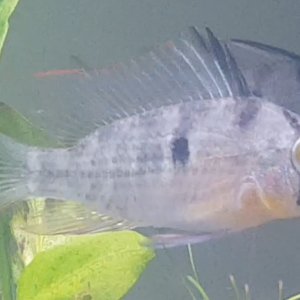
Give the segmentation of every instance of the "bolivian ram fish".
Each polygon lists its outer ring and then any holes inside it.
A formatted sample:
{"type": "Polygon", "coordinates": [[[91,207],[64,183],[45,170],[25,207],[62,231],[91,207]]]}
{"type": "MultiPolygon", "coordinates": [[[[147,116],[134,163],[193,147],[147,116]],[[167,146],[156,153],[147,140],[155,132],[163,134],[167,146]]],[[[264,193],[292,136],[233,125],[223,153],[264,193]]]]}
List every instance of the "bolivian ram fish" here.
{"type": "Polygon", "coordinates": [[[203,37],[195,28],[191,28],[173,42],[169,42],[138,59],[109,69],[89,71],[84,70],[60,76],[38,79],[44,93],[38,92],[40,98],[32,109],[31,120],[43,127],[67,147],[41,148],[22,145],[4,136],[0,138],[1,179],[0,186],[2,207],[19,199],[40,197],[78,201],[107,216],[135,227],[151,227],[168,229],[177,234],[159,236],[159,243],[185,244],[193,239],[200,241],[227,232],[233,232],[260,225],[273,220],[300,217],[299,197],[300,183],[300,117],[266,93],[256,94],[249,85],[227,43],[221,42],[207,28],[207,37],[203,37]]]}

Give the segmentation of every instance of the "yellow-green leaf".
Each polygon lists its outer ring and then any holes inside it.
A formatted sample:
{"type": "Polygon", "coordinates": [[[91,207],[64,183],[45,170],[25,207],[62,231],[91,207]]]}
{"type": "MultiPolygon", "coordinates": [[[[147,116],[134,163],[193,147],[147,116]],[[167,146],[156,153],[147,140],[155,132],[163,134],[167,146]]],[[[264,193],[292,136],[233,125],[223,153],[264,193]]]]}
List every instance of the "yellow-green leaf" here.
{"type": "Polygon", "coordinates": [[[8,21],[15,8],[18,3],[19,0],[0,0],[0,52],[1,52],[6,36],[8,31],[9,25],[8,21]]]}
{"type": "Polygon", "coordinates": [[[21,143],[29,144],[35,146],[59,146],[58,142],[51,139],[45,132],[38,128],[32,125],[26,118],[6,104],[1,102],[0,103],[0,132],[16,140],[21,143]]]}
{"type": "Polygon", "coordinates": [[[29,265],[25,269],[19,281],[18,294],[18,300],[47,300],[96,299],[114,300],[121,299],[135,283],[148,263],[154,257],[154,253],[150,248],[143,246],[147,239],[138,233],[131,231],[119,231],[121,232],[105,233],[81,237],[77,237],[71,242],[53,248],[47,251],[39,253],[29,265]]]}
{"type": "MultiPolygon", "coordinates": [[[[4,212],[0,212],[0,230],[1,234],[0,245],[0,265],[1,271],[0,276],[0,280],[2,288],[2,297],[8,300],[14,298],[14,282],[12,282],[11,265],[11,257],[9,257],[9,249],[11,245],[11,234],[9,226],[10,216],[4,212]]],[[[9,25],[8,21],[15,8],[18,3],[18,0],[0,0],[0,53],[1,53],[8,31],[9,25]]]]}

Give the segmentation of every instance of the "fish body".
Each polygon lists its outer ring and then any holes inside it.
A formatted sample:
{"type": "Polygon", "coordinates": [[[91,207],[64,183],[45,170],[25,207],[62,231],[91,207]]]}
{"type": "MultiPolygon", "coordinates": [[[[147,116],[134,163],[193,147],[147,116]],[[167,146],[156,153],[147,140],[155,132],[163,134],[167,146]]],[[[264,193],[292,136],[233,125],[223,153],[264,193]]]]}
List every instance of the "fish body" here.
{"type": "MultiPolygon", "coordinates": [[[[28,193],[36,197],[42,195],[50,198],[63,199],[73,199],[94,207],[102,213],[131,220],[135,223],[145,226],[155,226],[194,231],[224,229],[232,229],[236,226],[243,226],[242,221],[238,224],[215,224],[227,214],[238,215],[246,201],[243,189],[250,182],[255,192],[259,187],[259,178],[268,173],[280,172],[289,167],[292,179],[298,177],[291,164],[289,152],[298,135],[286,119],[281,109],[270,103],[253,98],[245,99],[224,98],[216,101],[193,101],[167,106],[114,122],[112,125],[101,128],[83,140],[75,147],[68,149],[39,151],[35,150],[28,153],[27,166],[28,193]],[[248,117],[243,115],[248,105],[257,106],[258,111],[250,124],[240,124],[248,117]]],[[[264,199],[258,199],[261,206],[266,208],[266,213],[272,218],[273,211],[264,204],[264,199]]],[[[298,194],[298,181],[290,192],[283,196],[298,194]]],[[[291,213],[296,206],[296,201],[294,207],[290,207],[291,213]]]]}
{"type": "MultiPolygon", "coordinates": [[[[75,142],[67,148],[43,149],[18,144],[2,136],[0,140],[1,163],[3,183],[0,189],[5,204],[15,199],[35,197],[75,200],[117,220],[128,220],[136,227],[148,227],[165,228],[196,234],[229,231],[238,231],[277,219],[298,217],[300,213],[297,202],[299,194],[298,147],[297,141],[300,136],[300,119],[298,115],[265,97],[255,95],[249,87],[228,47],[221,44],[208,29],[208,42],[195,30],[191,38],[183,37],[177,44],[169,43],[157,52],[151,52],[146,60],[132,61],[128,69],[122,67],[112,72],[82,73],[76,85],[90,88],[89,98],[75,102],[64,101],[61,110],[53,105],[57,112],[68,113],[71,121],[65,128],[60,124],[46,123],[50,132],[71,127],[72,137],[76,136],[75,142]],[[99,108],[106,105],[108,117],[104,118],[99,108]]],[[[74,77],[65,84],[74,84],[74,77]]],[[[51,107],[45,112],[51,112],[51,107]]]]}

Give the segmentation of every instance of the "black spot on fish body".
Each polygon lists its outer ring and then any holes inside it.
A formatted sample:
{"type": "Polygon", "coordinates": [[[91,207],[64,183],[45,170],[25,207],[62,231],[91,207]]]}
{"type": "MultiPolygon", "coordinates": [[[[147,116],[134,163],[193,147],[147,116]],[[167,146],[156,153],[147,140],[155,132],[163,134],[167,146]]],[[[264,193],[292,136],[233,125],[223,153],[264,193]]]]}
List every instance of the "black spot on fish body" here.
{"type": "Polygon", "coordinates": [[[300,133],[300,125],[296,117],[293,116],[288,110],[284,109],[282,110],[283,114],[289,123],[291,127],[295,129],[296,131],[300,133]]]}
{"type": "Polygon", "coordinates": [[[244,100],[247,101],[243,106],[240,112],[238,120],[238,126],[241,128],[246,128],[250,123],[252,121],[255,119],[258,113],[260,108],[260,104],[256,101],[252,100],[244,100]]]}
{"type": "Polygon", "coordinates": [[[172,143],[171,147],[172,155],[173,162],[175,165],[179,163],[182,165],[186,165],[189,159],[190,154],[189,150],[189,146],[188,139],[185,137],[180,137],[173,140],[172,143]]]}

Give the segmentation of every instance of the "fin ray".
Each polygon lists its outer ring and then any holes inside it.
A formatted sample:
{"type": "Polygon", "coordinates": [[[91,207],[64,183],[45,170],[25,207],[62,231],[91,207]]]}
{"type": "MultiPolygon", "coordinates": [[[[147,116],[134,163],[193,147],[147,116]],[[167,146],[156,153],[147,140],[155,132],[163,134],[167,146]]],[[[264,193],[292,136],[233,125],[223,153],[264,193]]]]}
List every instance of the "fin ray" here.
{"type": "Polygon", "coordinates": [[[27,174],[26,165],[27,152],[29,151],[30,147],[17,143],[10,138],[0,133],[0,209],[5,207],[10,204],[19,200],[24,200],[28,196],[27,192],[26,183],[26,178],[27,174]]]}
{"type": "Polygon", "coordinates": [[[261,43],[245,40],[234,39],[226,43],[242,71],[248,86],[254,95],[265,98],[274,103],[299,114],[300,112],[299,101],[300,85],[299,80],[300,60],[300,56],[289,51],[261,43]]]}
{"type": "Polygon", "coordinates": [[[67,72],[56,72],[59,76],[39,76],[38,83],[38,94],[40,99],[34,106],[35,113],[29,117],[34,122],[38,123],[40,127],[45,128],[55,136],[59,136],[67,144],[73,144],[83,137],[102,125],[108,124],[118,119],[165,105],[174,104],[184,101],[192,101],[205,100],[236,96],[246,96],[246,82],[228,48],[215,37],[211,31],[207,28],[207,38],[202,37],[198,30],[194,27],[182,33],[177,39],[168,42],[147,54],[126,64],[117,65],[109,69],[67,72]]]}
{"type": "Polygon", "coordinates": [[[134,227],[127,220],[115,219],[109,216],[103,215],[89,209],[83,205],[76,202],[51,199],[47,199],[42,201],[34,200],[28,202],[29,214],[26,221],[18,225],[24,230],[32,233],[46,235],[69,234],[79,234],[121,230],[130,229],[134,227]]]}
{"type": "Polygon", "coordinates": [[[277,47],[262,43],[248,40],[236,39],[231,39],[232,42],[241,46],[248,47],[254,49],[260,50],[273,55],[276,55],[294,60],[296,60],[300,61],[300,56],[294,52],[283,49],[277,47]]]}
{"type": "Polygon", "coordinates": [[[213,240],[221,238],[227,233],[225,231],[221,231],[219,232],[212,233],[194,234],[195,235],[189,234],[161,234],[153,235],[151,238],[151,243],[153,247],[157,249],[164,248],[169,248],[181,246],[185,246],[189,244],[193,244],[204,243],[213,240]]]}

